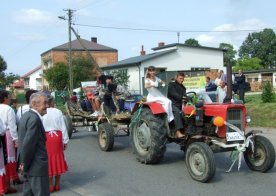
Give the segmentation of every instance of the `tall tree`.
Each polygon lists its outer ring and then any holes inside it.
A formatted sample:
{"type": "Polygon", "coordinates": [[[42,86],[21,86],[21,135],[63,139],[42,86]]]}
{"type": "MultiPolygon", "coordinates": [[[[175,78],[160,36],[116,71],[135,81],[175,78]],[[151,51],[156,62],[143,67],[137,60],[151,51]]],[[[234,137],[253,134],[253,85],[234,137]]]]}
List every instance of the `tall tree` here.
{"type": "Polygon", "coordinates": [[[0,54],[0,72],[2,72],[6,70],[7,68],[7,63],[6,62],[0,54]]]}
{"type": "Polygon", "coordinates": [[[262,60],[262,64],[263,64],[265,68],[276,68],[276,37],[275,32],[271,29],[264,29],[263,31],[259,32],[250,33],[243,43],[242,44],[239,50],[239,55],[241,58],[246,57],[257,57],[262,60]]]}
{"type": "Polygon", "coordinates": [[[226,65],[231,64],[233,66],[234,66],[236,62],[235,57],[235,56],[237,53],[236,49],[235,51],[233,45],[226,43],[220,43],[219,46],[220,50],[221,49],[227,50],[224,53],[224,66],[228,66],[226,65]]]}
{"type": "Polygon", "coordinates": [[[95,80],[96,78],[94,71],[95,62],[93,58],[92,60],[91,57],[86,55],[74,55],[72,59],[73,71],[73,78],[74,88],[82,86],[81,85],[81,81],[88,81],[95,80]]]}
{"type": "Polygon", "coordinates": [[[201,46],[197,40],[192,38],[188,39],[183,43],[190,46],[201,46]]]}
{"type": "Polygon", "coordinates": [[[4,82],[5,86],[10,86],[14,81],[19,79],[21,77],[19,75],[12,73],[8,73],[10,74],[5,74],[5,77],[4,82]]]}
{"type": "Polygon", "coordinates": [[[58,62],[60,63],[57,63],[52,67],[47,70],[44,74],[45,78],[48,82],[51,89],[56,90],[62,90],[66,87],[68,87],[69,81],[69,71],[68,66],[64,63],[62,62],[58,62]]]}
{"type": "Polygon", "coordinates": [[[127,86],[129,81],[129,77],[130,77],[127,73],[127,69],[123,69],[125,70],[113,70],[111,73],[112,77],[113,76],[116,83],[121,85],[123,86],[127,86]]]}
{"type": "Polygon", "coordinates": [[[255,70],[263,69],[264,68],[262,64],[261,65],[261,61],[260,59],[256,57],[252,58],[245,57],[241,59],[238,59],[237,64],[236,62],[236,66],[233,67],[233,70],[237,72],[238,70],[242,70],[246,71],[255,70]]]}

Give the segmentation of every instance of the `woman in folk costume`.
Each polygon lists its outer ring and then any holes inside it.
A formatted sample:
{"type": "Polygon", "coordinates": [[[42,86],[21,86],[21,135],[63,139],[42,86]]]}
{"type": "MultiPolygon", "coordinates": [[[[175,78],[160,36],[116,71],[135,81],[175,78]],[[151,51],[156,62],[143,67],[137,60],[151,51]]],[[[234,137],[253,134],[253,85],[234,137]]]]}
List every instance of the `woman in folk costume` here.
{"type": "Polygon", "coordinates": [[[145,80],[145,88],[147,89],[148,93],[147,98],[147,102],[157,102],[161,103],[168,116],[168,122],[172,121],[174,118],[172,111],[172,105],[171,101],[160,92],[157,88],[159,85],[160,82],[163,85],[165,85],[164,81],[155,76],[155,68],[154,66],[150,66],[147,70],[145,80]]]}
{"type": "Polygon", "coordinates": [[[46,133],[46,139],[47,137],[46,145],[48,156],[49,179],[49,186],[50,192],[59,191],[60,189],[60,182],[61,174],[62,174],[69,170],[64,156],[64,151],[67,147],[67,142],[68,144],[69,139],[66,126],[64,120],[62,112],[54,107],[54,100],[52,96],[48,96],[49,106],[47,109],[47,114],[43,116],[43,123],[46,133]],[[55,176],[55,185],[53,182],[55,176]]]}
{"type": "MultiPolygon", "coordinates": [[[[7,190],[7,186],[5,176],[6,178],[5,173],[6,173],[5,171],[5,167],[3,151],[3,145],[1,141],[0,142],[0,196],[3,196],[7,190]]],[[[4,135],[5,134],[5,130],[4,125],[1,119],[0,120],[0,135],[4,135]]]]}
{"type": "Polygon", "coordinates": [[[6,163],[5,170],[6,168],[7,193],[13,193],[17,192],[17,190],[11,187],[10,184],[11,180],[17,180],[18,178],[16,156],[16,152],[18,137],[17,132],[16,119],[14,110],[9,106],[10,100],[10,96],[8,91],[4,90],[0,90],[0,118],[2,121],[4,125],[5,135],[1,136],[3,147],[4,158],[6,163]]]}

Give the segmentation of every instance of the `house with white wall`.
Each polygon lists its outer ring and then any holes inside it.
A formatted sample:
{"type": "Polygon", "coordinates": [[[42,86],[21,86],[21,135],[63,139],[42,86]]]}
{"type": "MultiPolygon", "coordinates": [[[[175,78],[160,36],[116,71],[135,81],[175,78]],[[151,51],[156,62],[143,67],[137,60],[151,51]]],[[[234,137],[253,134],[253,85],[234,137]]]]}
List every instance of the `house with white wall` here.
{"type": "Polygon", "coordinates": [[[182,44],[177,43],[166,45],[162,42],[156,47],[151,49],[155,52],[149,54],[145,54],[142,47],[141,55],[122,60],[116,63],[109,64],[102,67],[105,72],[111,72],[114,70],[121,70],[125,72],[130,76],[128,86],[131,91],[137,92],[142,94],[143,90],[143,83],[142,79],[145,75],[147,67],[151,66],[155,66],[157,70],[162,71],[160,72],[179,71],[204,70],[216,69],[221,70],[219,69],[225,70],[225,67],[223,67],[223,50],[218,48],[207,47],[199,46],[201,47],[189,46],[182,44]]]}
{"type": "Polygon", "coordinates": [[[42,90],[42,66],[39,66],[37,67],[21,77],[23,80],[24,78],[24,87],[25,89],[42,90]]]}

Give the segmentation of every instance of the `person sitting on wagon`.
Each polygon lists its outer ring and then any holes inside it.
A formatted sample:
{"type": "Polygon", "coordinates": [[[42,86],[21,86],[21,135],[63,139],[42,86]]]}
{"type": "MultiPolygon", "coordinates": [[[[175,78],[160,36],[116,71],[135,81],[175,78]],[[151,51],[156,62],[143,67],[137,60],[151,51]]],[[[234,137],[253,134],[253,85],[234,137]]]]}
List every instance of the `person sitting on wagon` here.
{"type": "Polygon", "coordinates": [[[171,122],[174,118],[173,112],[172,111],[172,107],[171,100],[170,100],[161,93],[157,88],[159,85],[160,84],[158,83],[165,84],[162,80],[155,76],[155,67],[153,66],[149,66],[146,73],[145,82],[145,88],[147,89],[148,93],[147,98],[147,102],[158,102],[163,105],[162,106],[166,112],[168,116],[168,122],[171,122]]]}
{"type": "Polygon", "coordinates": [[[183,98],[187,97],[186,96],[186,89],[184,85],[183,86],[184,77],[184,73],[177,73],[176,78],[175,76],[175,81],[170,82],[168,86],[168,93],[167,97],[171,100],[172,104],[172,110],[174,117],[174,121],[176,132],[176,137],[179,138],[186,136],[182,133],[184,130],[184,125],[182,113],[182,108],[183,98]]]}

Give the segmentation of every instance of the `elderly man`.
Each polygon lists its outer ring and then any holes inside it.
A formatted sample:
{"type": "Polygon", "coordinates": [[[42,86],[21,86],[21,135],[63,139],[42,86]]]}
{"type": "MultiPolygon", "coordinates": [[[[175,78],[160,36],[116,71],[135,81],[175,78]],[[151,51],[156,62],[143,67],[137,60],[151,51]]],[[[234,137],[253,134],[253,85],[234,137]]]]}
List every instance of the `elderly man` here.
{"type": "Polygon", "coordinates": [[[38,92],[31,95],[30,99],[30,103],[31,109],[22,116],[19,122],[18,129],[19,160],[21,173],[23,172],[25,179],[23,188],[24,193],[22,194],[25,196],[49,196],[50,194],[49,190],[48,167],[48,158],[45,144],[46,140],[45,131],[42,122],[42,116],[46,113],[48,105],[48,101],[46,96],[43,92],[38,92]]]}

